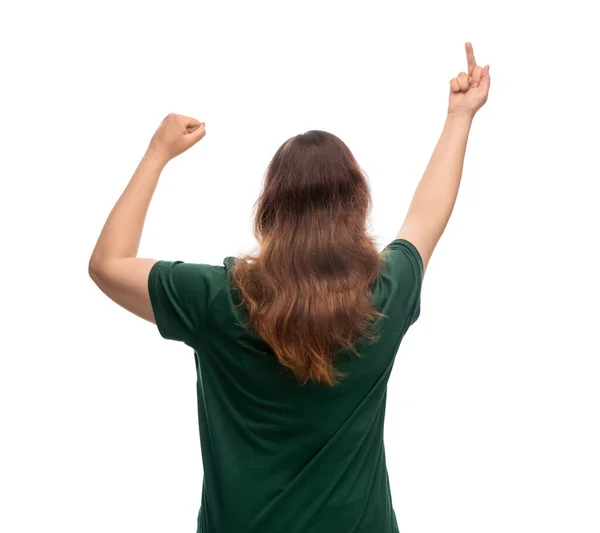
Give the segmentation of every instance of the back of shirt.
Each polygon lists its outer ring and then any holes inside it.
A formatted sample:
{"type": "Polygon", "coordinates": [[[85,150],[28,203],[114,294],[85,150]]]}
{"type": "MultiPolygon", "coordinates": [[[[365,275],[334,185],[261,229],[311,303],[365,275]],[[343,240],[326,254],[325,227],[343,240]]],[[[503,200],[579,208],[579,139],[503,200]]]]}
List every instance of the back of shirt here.
{"type": "Polygon", "coordinates": [[[336,365],[345,375],[335,387],[319,384],[300,385],[282,369],[268,345],[241,325],[248,318],[237,306],[239,300],[230,276],[234,257],[225,258],[222,266],[159,260],[149,274],[149,291],[159,333],[165,338],[184,342],[194,350],[197,373],[198,414],[204,473],[202,500],[198,518],[198,533],[392,533],[398,531],[389,488],[383,440],[383,433],[387,384],[398,348],[405,333],[419,316],[423,266],[418,250],[408,241],[397,238],[382,250],[382,267],[373,289],[373,300],[377,309],[385,315],[378,328],[380,339],[374,343],[359,341],[355,345],[362,358],[349,354],[338,359],[336,365]]]}

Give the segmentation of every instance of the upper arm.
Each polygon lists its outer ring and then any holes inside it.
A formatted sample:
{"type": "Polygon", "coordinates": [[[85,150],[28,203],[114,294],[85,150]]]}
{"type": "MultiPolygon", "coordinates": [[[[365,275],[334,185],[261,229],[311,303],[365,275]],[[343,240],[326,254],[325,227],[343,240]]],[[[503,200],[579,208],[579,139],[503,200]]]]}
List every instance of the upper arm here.
{"type": "Polygon", "coordinates": [[[387,277],[393,281],[388,290],[393,297],[393,307],[397,317],[402,317],[403,322],[408,328],[420,317],[421,291],[424,273],[423,263],[419,251],[413,243],[407,239],[401,237],[394,240],[386,246],[382,252],[385,258],[387,277]]]}
{"type": "Polygon", "coordinates": [[[168,261],[160,260],[154,265],[149,274],[148,285],[151,304],[154,312],[155,322],[162,337],[172,340],[181,341],[193,347],[200,333],[206,326],[211,302],[219,291],[227,278],[225,267],[196,263],[188,263],[181,261],[168,261]]]}
{"type": "Polygon", "coordinates": [[[423,272],[425,272],[432,254],[439,240],[441,233],[439,229],[439,225],[431,225],[425,217],[419,217],[413,214],[408,214],[401,228],[396,236],[396,239],[404,239],[410,241],[417,249],[421,257],[423,265],[423,272]]]}
{"type": "Polygon", "coordinates": [[[123,258],[109,261],[98,267],[90,265],[89,274],[99,288],[111,299],[122,307],[136,315],[155,324],[155,319],[150,299],[148,287],[148,277],[151,269],[157,261],[153,259],[135,258],[123,258]]]}
{"type": "Polygon", "coordinates": [[[167,339],[181,341],[191,346],[197,337],[200,329],[206,321],[210,304],[226,278],[225,268],[206,264],[186,263],[182,261],[170,261],[132,258],[114,261],[92,276],[100,288],[112,299],[124,308],[145,319],[156,324],[162,337],[167,339]]]}

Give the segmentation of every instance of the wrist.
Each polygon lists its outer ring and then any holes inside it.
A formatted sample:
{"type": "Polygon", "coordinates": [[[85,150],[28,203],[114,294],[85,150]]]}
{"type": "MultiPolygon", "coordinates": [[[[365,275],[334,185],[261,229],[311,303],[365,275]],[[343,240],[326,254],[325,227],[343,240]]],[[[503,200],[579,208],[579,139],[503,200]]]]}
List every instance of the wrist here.
{"type": "Polygon", "coordinates": [[[148,149],[144,155],[142,160],[147,163],[154,167],[161,169],[165,167],[169,160],[168,158],[156,151],[148,149]]]}
{"type": "Polygon", "coordinates": [[[466,122],[471,122],[475,115],[476,111],[466,110],[461,110],[459,111],[448,111],[447,116],[447,120],[453,122],[459,121],[466,122]]]}

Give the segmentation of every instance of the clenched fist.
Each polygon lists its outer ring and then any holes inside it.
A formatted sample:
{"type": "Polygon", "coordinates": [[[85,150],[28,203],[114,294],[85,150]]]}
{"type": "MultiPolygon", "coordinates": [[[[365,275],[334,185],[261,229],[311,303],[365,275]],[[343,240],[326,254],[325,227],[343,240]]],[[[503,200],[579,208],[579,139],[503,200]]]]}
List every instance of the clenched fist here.
{"type": "Polygon", "coordinates": [[[202,139],[206,135],[205,122],[200,122],[193,118],[186,116],[172,113],[164,118],[157,130],[153,136],[148,147],[148,153],[157,158],[164,164],[175,157],[188,149],[202,139]]]}
{"type": "Polygon", "coordinates": [[[472,44],[468,42],[465,45],[467,58],[468,72],[460,72],[457,77],[453,78],[450,82],[450,92],[448,113],[453,115],[464,114],[468,114],[473,115],[484,105],[487,100],[490,84],[489,65],[482,67],[476,64],[472,44]]]}

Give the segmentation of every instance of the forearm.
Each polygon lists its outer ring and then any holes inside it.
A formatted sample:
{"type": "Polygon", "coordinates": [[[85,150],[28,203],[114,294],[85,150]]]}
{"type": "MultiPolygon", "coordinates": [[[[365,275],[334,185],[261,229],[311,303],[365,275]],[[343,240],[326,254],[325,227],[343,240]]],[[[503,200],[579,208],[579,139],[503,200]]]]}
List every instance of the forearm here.
{"type": "Polygon", "coordinates": [[[436,236],[436,242],[443,233],[454,207],[460,184],[468,137],[474,115],[466,114],[453,115],[449,114],[446,120],[440,137],[420,182],[415,192],[407,214],[407,219],[417,217],[421,223],[426,223],[436,236]]]}
{"type": "Polygon", "coordinates": [[[160,176],[165,164],[162,160],[147,153],[142,159],[126,188],[113,208],[105,223],[90,260],[90,270],[100,267],[107,262],[116,259],[136,257],[138,251],[146,215],[160,176]]]}

